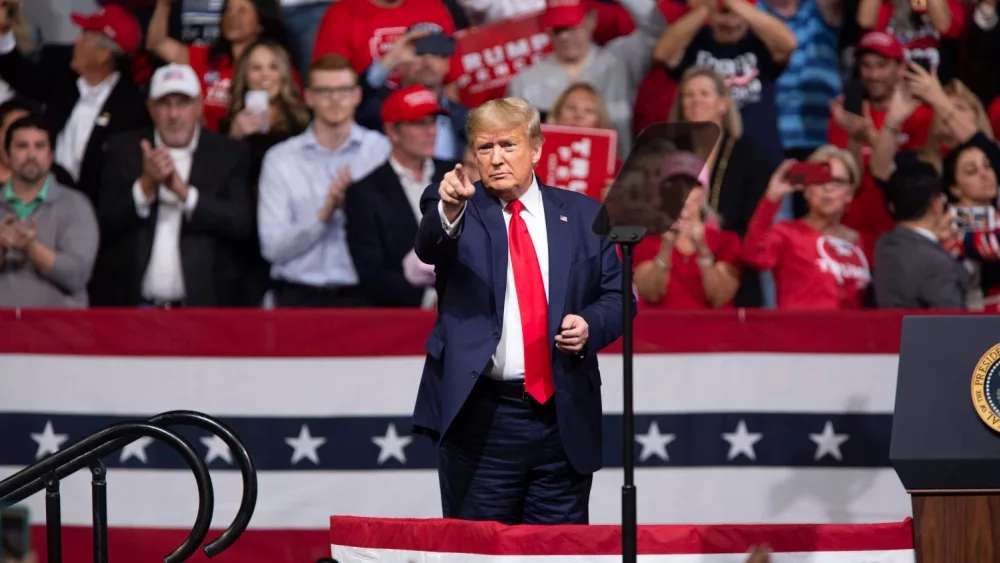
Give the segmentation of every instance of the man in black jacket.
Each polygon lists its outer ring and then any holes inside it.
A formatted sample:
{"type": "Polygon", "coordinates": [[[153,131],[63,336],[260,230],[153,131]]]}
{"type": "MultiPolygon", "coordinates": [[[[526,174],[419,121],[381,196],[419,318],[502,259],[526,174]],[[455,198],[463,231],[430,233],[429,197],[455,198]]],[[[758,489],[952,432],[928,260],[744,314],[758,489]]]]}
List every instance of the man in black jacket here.
{"type": "Polygon", "coordinates": [[[96,205],[105,147],[110,137],[116,133],[148,126],[149,118],[140,93],[133,81],[130,71],[130,58],[139,46],[142,31],[134,17],[120,6],[109,4],[93,15],[71,14],[71,21],[82,30],[74,43],[71,62],[60,60],[58,49],[45,48],[36,62],[25,58],[17,49],[7,10],[0,10],[0,75],[15,91],[44,105],[44,114],[51,137],[55,140],[54,154],[56,163],[67,173],[68,179],[96,205]]]}
{"type": "Polygon", "coordinates": [[[347,189],[345,203],[347,241],[352,260],[369,303],[374,306],[433,307],[436,302],[434,267],[423,264],[416,256],[413,249],[420,216],[419,199],[428,185],[440,182],[446,172],[452,169],[455,163],[433,159],[438,115],[449,115],[440,105],[434,93],[422,86],[417,85],[394,91],[384,102],[381,113],[385,133],[392,143],[392,152],[386,163],[347,189]]]}
{"type": "Polygon", "coordinates": [[[218,133],[201,130],[202,102],[199,81],[190,66],[171,64],[159,68],[152,78],[148,106],[155,128],[118,135],[109,142],[99,198],[98,216],[102,232],[102,250],[97,267],[102,277],[101,305],[170,307],[189,306],[219,307],[232,305],[238,272],[233,248],[250,233],[252,213],[248,183],[249,152],[246,145],[218,133]]]}

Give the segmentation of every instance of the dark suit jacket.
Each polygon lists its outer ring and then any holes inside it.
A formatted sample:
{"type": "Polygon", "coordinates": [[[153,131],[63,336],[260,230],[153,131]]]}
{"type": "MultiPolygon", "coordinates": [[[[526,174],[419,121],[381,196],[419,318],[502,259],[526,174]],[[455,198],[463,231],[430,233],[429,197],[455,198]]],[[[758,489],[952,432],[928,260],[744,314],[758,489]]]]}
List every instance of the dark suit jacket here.
{"type": "MultiPolygon", "coordinates": [[[[228,306],[233,304],[236,279],[239,274],[233,249],[249,237],[253,212],[247,175],[249,156],[247,145],[218,133],[202,130],[193,159],[188,184],[198,189],[199,195],[196,207],[190,218],[184,220],[179,238],[187,306],[228,306]]],[[[141,303],[141,284],[150,259],[157,218],[158,204],[154,202],[149,218],[139,218],[133,196],[133,185],[142,173],[141,138],[153,143],[153,131],[149,129],[121,134],[109,142],[97,214],[102,234],[101,254],[98,260],[103,282],[100,305],[135,306],[141,303]]]]}
{"type": "MultiPolygon", "coordinates": [[[[26,58],[16,50],[0,57],[0,75],[19,93],[44,105],[44,115],[54,144],[67,122],[80,96],[76,82],[80,76],[70,69],[66,54],[72,51],[46,47],[37,61],[26,58]]],[[[151,122],[142,96],[128,71],[122,71],[120,77],[101,110],[89,138],[81,165],[79,177],[73,186],[86,195],[96,207],[98,203],[96,198],[99,191],[105,150],[109,138],[117,133],[149,126],[151,122]],[[100,116],[106,116],[106,123],[100,116]]]]}
{"type": "MultiPolygon", "coordinates": [[[[592,233],[592,225],[602,204],[585,195],[540,185],[546,220],[549,261],[548,339],[551,349],[558,427],[567,456],[575,470],[586,475],[597,471],[602,465],[602,427],[601,380],[596,353],[618,339],[622,332],[622,265],[613,243],[592,233]],[[580,315],[589,325],[589,341],[582,354],[566,354],[554,348],[554,339],[566,314],[580,315]]],[[[444,231],[438,210],[438,185],[428,187],[421,201],[422,217],[414,247],[421,260],[437,268],[438,317],[426,344],[427,355],[414,412],[414,430],[438,438],[444,435],[493,356],[501,335],[507,277],[508,238],[500,201],[477,182],[475,195],[467,202],[460,234],[452,239],[444,231]]]]}
{"type": "MultiPolygon", "coordinates": [[[[355,119],[358,124],[381,133],[385,130],[381,118],[381,107],[385,99],[394,91],[386,85],[380,88],[373,88],[367,83],[367,68],[360,76],[359,81],[362,88],[362,103],[357,112],[355,119]]],[[[450,113],[450,119],[456,142],[456,160],[461,160],[467,141],[466,125],[469,111],[464,105],[450,100],[444,100],[450,113]]]]}
{"type": "MultiPolygon", "coordinates": [[[[402,262],[405,256],[412,251],[418,225],[413,209],[395,172],[387,161],[347,190],[345,205],[347,242],[360,283],[370,304],[374,306],[420,307],[425,288],[412,286],[404,276],[402,262]]],[[[430,182],[436,186],[455,163],[434,160],[434,173],[430,182]]]]}
{"type": "Polygon", "coordinates": [[[965,293],[970,281],[970,274],[940,245],[906,226],[899,226],[880,237],[876,244],[874,261],[875,265],[874,276],[875,300],[879,308],[933,309],[965,309],[965,293]]]}

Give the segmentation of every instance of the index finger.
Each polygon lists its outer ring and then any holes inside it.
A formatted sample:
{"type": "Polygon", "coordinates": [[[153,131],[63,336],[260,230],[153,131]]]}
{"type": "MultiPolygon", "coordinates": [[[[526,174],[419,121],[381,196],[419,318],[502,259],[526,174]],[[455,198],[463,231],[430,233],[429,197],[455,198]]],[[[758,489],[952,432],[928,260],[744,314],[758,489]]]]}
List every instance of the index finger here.
{"type": "Polygon", "coordinates": [[[460,163],[455,165],[454,170],[456,176],[459,181],[464,181],[466,177],[464,171],[463,165],[460,163]]]}
{"type": "Polygon", "coordinates": [[[410,41],[431,35],[433,32],[428,29],[415,29],[408,32],[402,37],[406,41],[410,41]]]}
{"type": "Polygon", "coordinates": [[[792,159],[785,159],[779,166],[776,170],[776,174],[781,176],[783,179],[787,172],[798,160],[792,159]]]}

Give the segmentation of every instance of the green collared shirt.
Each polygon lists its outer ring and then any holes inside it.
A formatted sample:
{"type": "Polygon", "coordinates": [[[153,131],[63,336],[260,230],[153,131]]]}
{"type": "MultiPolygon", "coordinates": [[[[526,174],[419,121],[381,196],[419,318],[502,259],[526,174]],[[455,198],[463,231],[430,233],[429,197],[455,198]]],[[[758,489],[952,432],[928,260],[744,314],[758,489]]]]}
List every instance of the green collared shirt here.
{"type": "Polygon", "coordinates": [[[5,186],[3,195],[4,199],[12,205],[17,216],[22,221],[29,217],[41,204],[47,197],[49,185],[51,181],[51,174],[46,179],[45,183],[42,188],[33,200],[26,203],[19,198],[13,191],[12,184],[8,181],[5,186]]]}

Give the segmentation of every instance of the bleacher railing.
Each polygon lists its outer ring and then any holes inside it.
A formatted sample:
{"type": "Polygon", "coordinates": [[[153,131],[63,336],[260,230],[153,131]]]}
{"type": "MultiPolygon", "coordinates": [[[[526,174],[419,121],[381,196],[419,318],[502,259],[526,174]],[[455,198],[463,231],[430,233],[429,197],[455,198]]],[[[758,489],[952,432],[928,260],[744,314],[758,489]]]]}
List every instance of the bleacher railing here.
{"type": "Polygon", "coordinates": [[[146,436],[164,442],[180,454],[194,475],[198,490],[199,506],[193,528],[181,545],[163,557],[165,563],[177,563],[190,558],[202,544],[208,534],[214,511],[214,493],[208,469],[189,442],[169,429],[175,426],[184,425],[195,426],[218,436],[234,454],[243,479],[243,493],[240,507],[233,521],[225,531],[201,549],[207,557],[214,557],[232,545],[249,525],[257,500],[257,474],[247,449],[232,430],[217,420],[205,414],[191,411],[172,411],[157,415],[147,420],[120,423],[92,433],[0,482],[0,506],[11,506],[45,489],[46,532],[48,563],[62,563],[60,481],[87,466],[92,474],[93,552],[95,563],[108,563],[107,474],[102,459],[137,439],[146,436]]]}

